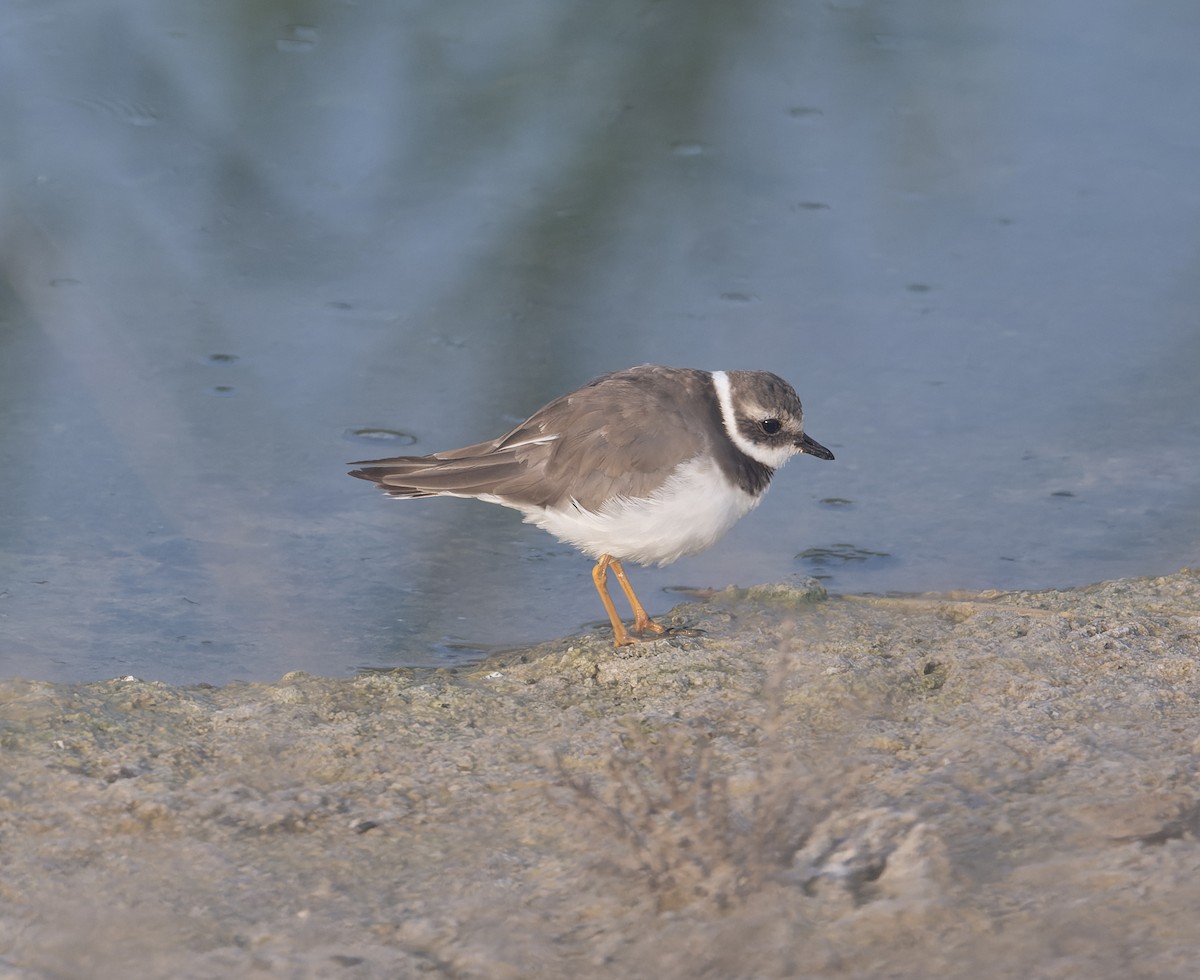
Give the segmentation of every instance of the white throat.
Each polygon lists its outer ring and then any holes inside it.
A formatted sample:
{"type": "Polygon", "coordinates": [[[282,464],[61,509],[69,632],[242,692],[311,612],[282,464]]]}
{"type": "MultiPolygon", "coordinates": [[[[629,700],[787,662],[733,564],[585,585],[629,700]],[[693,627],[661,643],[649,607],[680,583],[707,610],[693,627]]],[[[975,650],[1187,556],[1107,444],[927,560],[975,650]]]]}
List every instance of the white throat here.
{"type": "Polygon", "coordinates": [[[774,446],[759,445],[746,438],[737,427],[730,380],[726,372],[718,370],[711,373],[721,412],[721,416],[726,433],[737,448],[748,457],[774,470],[780,467],[797,452],[796,448],[789,444],[774,446]]]}

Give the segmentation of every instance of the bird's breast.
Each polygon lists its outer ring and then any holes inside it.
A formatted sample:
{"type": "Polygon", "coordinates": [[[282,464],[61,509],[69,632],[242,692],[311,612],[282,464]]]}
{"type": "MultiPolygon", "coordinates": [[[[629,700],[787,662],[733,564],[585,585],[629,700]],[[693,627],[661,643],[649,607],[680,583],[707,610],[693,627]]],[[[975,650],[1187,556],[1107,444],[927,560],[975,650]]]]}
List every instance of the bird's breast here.
{"type": "Polygon", "coordinates": [[[526,519],[594,558],[604,555],[645,564],[667,564],[683,556],[709,548],[760,501],[762,494],[751,494],[730,483],[711,458],[700,457],[680,465],[661,487],[647,498],[620,496],[609,498],[598,510],[587,510],[574,503],[559,508],[525,508],[526,519]]]}

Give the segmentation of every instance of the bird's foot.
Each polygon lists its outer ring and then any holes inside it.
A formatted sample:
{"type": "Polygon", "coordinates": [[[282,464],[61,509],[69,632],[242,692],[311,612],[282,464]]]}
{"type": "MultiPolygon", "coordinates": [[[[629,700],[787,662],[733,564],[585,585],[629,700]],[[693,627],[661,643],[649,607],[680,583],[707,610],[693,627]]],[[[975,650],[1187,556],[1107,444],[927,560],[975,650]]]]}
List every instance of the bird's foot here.
{"type": "Polygon", "coordinates": [[[668,628],[661,625],[652,620],[649,616],[645,615],[640,617],[636,617],[633,626],[633,631],[639,634],[641,634],[648,630],[656,634],[662,634],[669,631],[668,628]]]}

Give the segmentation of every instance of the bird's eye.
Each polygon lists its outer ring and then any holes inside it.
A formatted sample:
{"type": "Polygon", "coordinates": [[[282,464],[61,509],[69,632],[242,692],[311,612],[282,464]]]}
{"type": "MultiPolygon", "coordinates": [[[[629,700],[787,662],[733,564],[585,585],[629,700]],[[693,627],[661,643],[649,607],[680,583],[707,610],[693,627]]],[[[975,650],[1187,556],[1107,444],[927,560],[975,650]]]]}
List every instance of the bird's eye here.
{"type": "Polygon", "coordinates": [[[760,421],[759,425],[762,431],[768,435],[775,435],[781,430],[782,424],[780,420],[775,418],[769,418],[760,421]]]}

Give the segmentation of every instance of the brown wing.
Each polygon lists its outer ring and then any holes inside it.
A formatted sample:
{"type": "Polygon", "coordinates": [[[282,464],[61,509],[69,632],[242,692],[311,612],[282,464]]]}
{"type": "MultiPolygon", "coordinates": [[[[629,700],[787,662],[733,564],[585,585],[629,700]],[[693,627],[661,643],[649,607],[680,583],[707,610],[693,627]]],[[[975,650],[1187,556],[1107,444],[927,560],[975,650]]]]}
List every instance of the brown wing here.
{"type": "Polygon", "coordinates": [[[709,445],[702,424],[707,414],[721,424],[709,374],[701,371],[647,365],[606,375],[540,409],[525,422],[496,440],[426,457],[400,457],[351,464],[365,467],[350,474],[379,484],[382,490],[397,496],[419,496],[444,493],[472,496],[491,493],[516,506],[552,506],[573,499],[592,511],[613,495],[645,496],[662,485],[676,465],[694,457],[709,445]]]}
{"type": "Polygon", "coordinates": [[[707,372],[647,365],[607,375],[547,406],[528,421],[545,432],[559,432],[559,438],[545,446],[546,457],[542,489],[545,504],[563,503],[572,497],[589,510],[598,509],[605,500],[614,495],[646,496],[661,486],[677,465],[694,457],[708,446],[703,429],[697,425],[707,400],[715,401],[707,372]]]}

